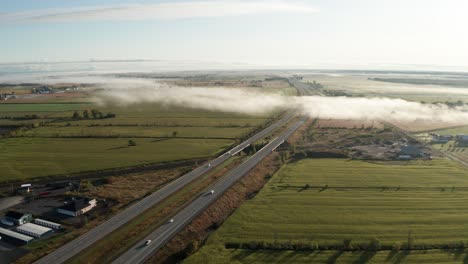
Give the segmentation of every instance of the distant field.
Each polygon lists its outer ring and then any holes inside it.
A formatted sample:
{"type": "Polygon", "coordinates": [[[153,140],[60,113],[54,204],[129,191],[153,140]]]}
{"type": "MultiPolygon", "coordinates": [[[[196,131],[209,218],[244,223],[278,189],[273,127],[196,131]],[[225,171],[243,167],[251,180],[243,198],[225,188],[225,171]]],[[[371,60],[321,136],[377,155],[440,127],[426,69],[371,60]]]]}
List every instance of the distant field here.
{"type": "MultiPolygon", "coordinates": [[[[252,241],[267,242],[293,242],[316,243],[322,246],[341,246],[344,239],[350,239],[352,243],[367,243],[374,238],[378,238],[381,244],[391,246],[398,242],[403,244],[407,241],[409,230],[413,235],[416,245],[455,243],[465,239],[468,231],[468,173],[465,168],[449,160],[417,161],[406,163],[373,163],[335,159],[307,159],[286,165],[274,176],[254,199],[243,204],[209,239],[206,245],[190,259],[186,263],[200,263],[203,259],[210,263],[233,261],[266,263],[273,260],[262,252],[223,249],[226,242],[248,243],[252,241]]],[[[282,251],[271,255],[298,258],[299,263],[307,260],[299,261],[305,253],[294,254],[282,251]]],[[[454,259],[442,256],[447,263],[454,259]]],[[[311,256],[318,253],[307,253],[311,256]]],[[[354,257],[360,258],[357,252],[354,257]]],[[[334,254],[328,254],[329,259],[334,254]]],[[[272,262],[281,263],[277,260],[272,262]]]]}
{"type": "Polygon", "coordinates": [[[1,181],[21,179],[76,172],[127,166],[168,161],[187,159],[210,156],[232,144],[233,140],[220,140],[208,139],[204,140],[178,139],[157,140],[153,139],[135,139],[137,146],[127,147],[128,138],[110,139],[53,139],[31,138],[10,138],[8,139],[0,139],[0,163],[1,181]]]}
{"type": "Polygon", "coordinates": [[[326,128],[363,128],[361,127],[367,128],[371,127],[372,128],[382,129],[384,127],[383,123],[379,122],[380,121],[366,120],[350,120],[330,119],[322,119],[318,120],[316,125],[317,127],[326,128]]]}
{"type": "Polygon", "coordinates": [[[451,128],[434,131],[436,133],[442,135],[453,135],[453,136],[461,134],[467,135],[468,133],[468,126],[460,126],[462,127],[451,128]]]}
{"type": "Polygon", "coordinates": [[[176,137],[209,138],[221,138],[236,139],[248,134],[253,129],[251,128],[200,127],[162,127],[140,126],[105,126],[83,127],[79,126],[61,127],[48,126],[37,128],[21,133],[22,136],[41,137],[149,137],[173,137],[171,133],[176,132],[176,137]]]}
{"type": "Polygon", "coordinates": [[[12,103],[0,103],[0,113],[5,114],[9,112],[57,112],[75,110],[79,110],[84,109],[91,106],[90,104],[68,103],[40,103],[34,104],[26,103],[22,104],[12,103]]]}
{"type": "MultiPolygon", "coordinates": [[[[211,126],[222,127],[246,127],[257,126],[263,124],[266,118],[246,117],[229,117],[227,116],[222,118],[218,117],[169,117],[163,116],[159,117],[155,116],[154,117],[148,116],[149,117],[133,116],[120,116],[120,115],[115,118],[100,120],[96,120],[92,119],[88,120],[73,121],[73,125],[86,126],[100,125],[103,126],[115,125],[119,126],[203,126],[207,127],[211,126]]],[[[48,124],[51,126],[65,126],[69,122],[59,122],[57,123],[48,124]]]]}
{"type": "Polygon", "coordinates": [[[313,74],[313,75],[304,75],[304,81],[316,81],[324,85],[326,90],[342,91],[350,95],[359,96],[400,98],[413,101],[438,102],[443,102],[448,101],[455,102],[459,100],[466,102],[468,102],[468,90],[466,89],[451,86],[437,85],[437,81],[432,85],[407,84],[397,83],[391,83],[369,80],[368,77],[380,77],[377,75],[373,76],[341,75],[323,75],[313,74]]]}
{"type": "Polygon", "coordinates": [[[410,132],[415,133],[426,131],[431,131],[442,130],[446,128],[458,126],[466,124],[468,122],[442,122],[436,121],[432,122],[415,120],[416,121],[404,121],[390,120],[389,122],[394,125],[402,129],[410,132]]]}

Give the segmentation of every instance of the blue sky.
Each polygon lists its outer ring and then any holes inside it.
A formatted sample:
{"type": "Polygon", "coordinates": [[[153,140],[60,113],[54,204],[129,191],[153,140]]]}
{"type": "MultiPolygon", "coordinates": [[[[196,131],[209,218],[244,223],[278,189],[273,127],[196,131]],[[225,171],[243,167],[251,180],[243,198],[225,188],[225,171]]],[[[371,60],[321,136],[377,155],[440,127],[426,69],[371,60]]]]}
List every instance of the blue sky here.
{"type": "Polygon", "coordinates": [[[12,1],[0,0],[0,62],[51,61],[77,61],[93,59],[139,59],[194,60],[225,62],[239,62],[253,64],[292,67],[330,64],[341,65],[411,64],[468,66],[468,37],[466,33],[468,2],[463,0],[308,0],[290,1],[274,0],[226,0],[222,1],[200,0],[168,1],[142,0],[138,1],[98,0],[69,1],[65,0],[18,0],[12,1]]]}

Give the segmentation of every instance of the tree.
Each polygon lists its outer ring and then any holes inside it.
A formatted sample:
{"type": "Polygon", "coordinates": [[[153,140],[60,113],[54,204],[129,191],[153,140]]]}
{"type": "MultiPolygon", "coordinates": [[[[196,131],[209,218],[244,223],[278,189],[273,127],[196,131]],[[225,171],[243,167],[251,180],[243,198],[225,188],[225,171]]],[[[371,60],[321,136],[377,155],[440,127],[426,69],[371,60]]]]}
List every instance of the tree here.
{"type": "Polygon", "coordinates": [[[93,109],[92,108],[91,113],[94,119],[96,119],[98,116],[99,111],[95,109],[93,109]]]}
{"type": "Polygon", "coordinates": [[[129,140],[128,142],[128,146],[136,146],[136,142],[133,140],[129,140]]]}
{"type": "Polygon", "coordinates": [[[83,113],[83,118],[88,119],[89,119],[89,111],[88,110],[84,110],[83,113]]]}
{"type": "Polygon", "coordinates": [[[73,114],[73,119],[80,119],[80,117],[79,113],[75,111],[73,114]]]}
{"type": "Polygon", "coordinates": [[[393,251],[395,252],[399,252],[401,249],[401,244],[400,242],[396,242],[393,246],[393,251]]]}
{"type": "Polygon", "coordinates": [[[343,249],[346,250],[350,250],[352,249],[351,244],[351,239],[344,239],[343,242],[343,249]]]}
{"type": "Polygon", "coordinates": [[[372,238],[369,245],[369,250],[374,251],[379,251],[381,250],[381,246],[380,241],[376,238],[372,238]]]}
{"type": "Polygon", "coordinates": [[[196,252],[199,248],[199,242],[196,240],[192,240],[187,247],[186,247],[184,251],[184,255],[187,257],[191,255],[196,252]]]}

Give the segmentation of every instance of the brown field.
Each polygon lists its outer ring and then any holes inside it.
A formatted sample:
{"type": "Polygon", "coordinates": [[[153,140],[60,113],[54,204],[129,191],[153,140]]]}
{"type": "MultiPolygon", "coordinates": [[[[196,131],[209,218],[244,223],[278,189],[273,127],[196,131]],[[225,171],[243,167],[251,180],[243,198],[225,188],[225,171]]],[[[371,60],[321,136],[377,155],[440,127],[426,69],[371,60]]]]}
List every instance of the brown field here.
{"type": "Polygon", "coordinates": [[[393,125],[394,125],[399,128],[412,133],[425,132],[438,130],[446,128],[452,128],[462,126],[468,124],[468,121],[463,123],[461,122],[430,122],[418,120],[410,122],[408,121],[388,121],[393,125]]]}
{"type": "Polygon", "coordinates": [[[332,119],[328,119],[326,120],[322,119],[317,121],[316,126],[320,128],[373,128],[380,129],[384,128],[384,124],[382,122],[370,120],[354,120],[332,119]]]}

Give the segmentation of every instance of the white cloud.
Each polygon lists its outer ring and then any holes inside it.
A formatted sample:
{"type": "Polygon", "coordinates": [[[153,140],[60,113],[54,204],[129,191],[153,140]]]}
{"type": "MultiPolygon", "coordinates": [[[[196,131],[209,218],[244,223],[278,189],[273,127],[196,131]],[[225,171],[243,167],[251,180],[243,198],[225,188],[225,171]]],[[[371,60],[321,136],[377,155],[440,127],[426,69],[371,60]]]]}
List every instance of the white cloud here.
{"type": "Polygon", "coordinates": [[[229,0],[215,1],[211,0],[209,1],[196,1],[172,3],[144,4],[139,4],[112,6],[78,7],[72,8],[46,9],[41,9],[29,11],[10,13],[0,13],[0,21],[33,21],[54,22],[77,21],[104,21],[127,20],[171,19],[175,19],[205,17],[219,17],[236,16],[260,14],[283,13],[297,13],[308,14],[317,12],[316,8],[304,2],[279,0],[254,0],[250,1],[242,0],[229,0]]]}

